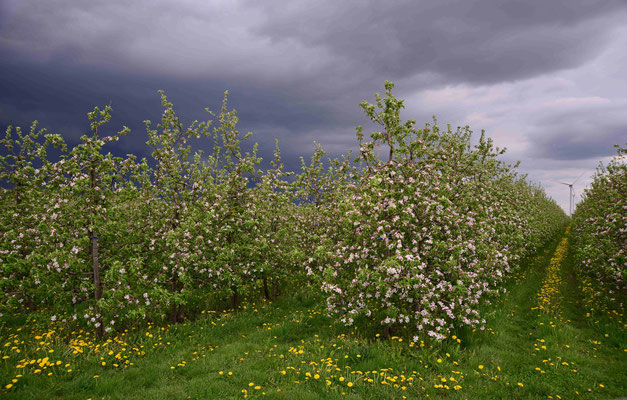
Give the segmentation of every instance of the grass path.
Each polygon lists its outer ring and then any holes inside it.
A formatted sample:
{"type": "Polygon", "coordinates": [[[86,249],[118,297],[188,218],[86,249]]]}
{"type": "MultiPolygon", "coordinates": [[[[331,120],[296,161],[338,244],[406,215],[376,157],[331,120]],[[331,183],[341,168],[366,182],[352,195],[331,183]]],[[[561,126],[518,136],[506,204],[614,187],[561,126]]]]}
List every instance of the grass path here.
{"type": "MultiPolygon", "coordinates": [[[[500,307],[496,308],[490,326],[494,333],[494,338],[479,341],[467,349],[478,359],[488,359],[501,364],[503,375],[507,375],[524,384],[525,392],[516,398],[613,398],[627,395],[627,364],[625,330],[621,320],[614,325],[593,325],[581,310],[581,295],[574,278],[572,261],[568,253],[568,238],[565,234],[530,262],[530,266],[518,278],[513,290],[500,307]]],[[[494,398],[505,397],[506,392],[496,391],[494,398]]],[[[485,385],[486,390],[495,388],[485,385]]]]}
{"type": "Polygon", "coordinates": [[[85,345],[85,353],[76,355],[61,342],[45,347],[32,338],[42,336],[37,327],[0,325],[0,339],[12,345],[3,347],[0,371],[2,387],[13,386],[0,392],[0,399],[176,399],[180,398],[203,399],[254,398],[299,399],[339,398],[356,399],[448,398],[453,399],[570,399],[574,398],[609,399],[627,395],[627,361],[625,327],[622,318],[605,321],[593,320],[582,311],[583,298],[574,278],[572,261],[569,256],[567,234],[546,245],[512,280],[508,292],[498,303],[486,306],[487,329],[483,331],[460,331],[442,343],[410,343],[407,339],[396,337],[383,341],[370,332],[355,332],[330,322],[314,298],[303,295],[280,299],[273,304],[253,303],[233,314],[213,315],[190,323],[163,328],[154,327],[130,334],[124,341],[126,347],[134,347],[146,355],[131,357],[133,365],[123,370],[112,366],[115,361],[113,353],[123,354],[121,344],[113,351],[85,345]],[[36,374],[32,368],[14,369],[20,358],[40,358],[43,351],[53,350],[62,366],[50,366],[36,374]],[[14,348],[21,350],[17,357],[14,348]]]}

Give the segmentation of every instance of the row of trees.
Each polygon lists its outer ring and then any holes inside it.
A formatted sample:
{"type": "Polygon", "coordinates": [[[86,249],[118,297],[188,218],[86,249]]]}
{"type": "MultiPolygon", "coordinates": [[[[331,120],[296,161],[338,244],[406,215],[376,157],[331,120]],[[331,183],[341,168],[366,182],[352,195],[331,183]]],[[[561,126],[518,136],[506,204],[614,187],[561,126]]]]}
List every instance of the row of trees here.
{"type": "Polygon", "coordinates": [[[312,284],[326,292],[328,311],[349,325],[360,317],[388,328],[407,323],[438,338],[455,325],[481,325],[477,304],[499,290],[499,285],[520,258],[546,241],[565,221],[564,213],[540,188],[530,184],[511,167],[497,159],[502,152],[483,136],[472,146],[470,129],[441,130],[436,121],[418,130],[414,121],[400,122],[403,103],[392,95],[393,84],[386,82],[386,96],[372,105],[365,102],[361,105],[371,120],[383,128],[365,141],[362,127],[357,128],[361,154],[328,161],[319,147],[297,175],[285,170],[277,145],[270,168],[262,171],[256,145],[246,154],[241,147],[251,136],[237,131],[237,111],[228,109],[225,97],[220,114],[210,112],[210,120],[185,127],[162,92],[163,115],[159,124],[146,123],[153,161],[138,160],[133,155],[114,157],[103,148],[128,133],[127,127],[115,135],[100,137],[100,127],[110,121],[110,107],[89,113],[92,133],[68,151],[61,135],[48,135],[34,123],[28,133],[10,127],[1,142],[6,150],[0,158],[0,178],[5,184],[0,197],[0,284],[3,307],[30,310],[45,307],[59,313],[73,308],[73,317],[103,333],[146,319],[180,321],[206,305],[209,298],[228,297],[235,308],[245,288],[258,287],[268,299],[276,296],[287,281],[295,285],[312,284]],[[46,151],[53,145],[64,153],[55,163],[48,159],[46,151]],[[204,140],[207,154],[193,148],[190,142],[204,140]],[[382,160],[374,150],[385,147],[386,157],[382,160]]]}
{"type": "Polygon", "coordinates": [[[475,146],[472,142],[469,127],[441,130],[436,121],[416,130],[414,120],[402,122],[399,115],[404,103],[392,95],[393,84],[387,82],[385,98],[377,95],[375,105],[364,102],[360,105],[372,121],[381,127],[381,131],[370,134],[370,141],[364,141],[362,129],[358,128],[361,167],[328,210],[337,223],[324,225],[323,236],[331,239],[321,251],[324,256],[315,261],[330,312],[349,325],[362,318],[383,325],[386,333],[402,324],[441,340],[451,329],[462,326],[480,327],[484,322],[477,307],[501,290],[503,282],[520,259],[542,245],[567,222],[562,209],[538,187],[530,184],[510,166],[497,159],[503,152],[482,134],[475,146]],[[384,159],[377,157],[374,150],[382,147],[386,149],[384,159]]]}
{"type": "Polygon", "coordinates": [[[590,288],[596,304],[604,308],[608,306],[622,312],[626,298],[627,288],[627,167],[626,159],[627,146],[623,147],[617,146],[617,154],[606,166],[600,165],[595,173],[591,186],[585,190],[582,201],[578,205],[573,217],[573,245],[575,249],[574,255],[580,280],[590,288]]]}

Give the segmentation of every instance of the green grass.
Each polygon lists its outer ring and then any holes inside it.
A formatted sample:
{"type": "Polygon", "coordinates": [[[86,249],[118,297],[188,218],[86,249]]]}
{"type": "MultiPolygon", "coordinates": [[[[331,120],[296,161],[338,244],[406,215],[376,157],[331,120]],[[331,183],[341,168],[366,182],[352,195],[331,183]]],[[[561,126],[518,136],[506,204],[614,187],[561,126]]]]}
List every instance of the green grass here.
{"type": "Polygon", "coordinates": [[[60,323],[44,324],[19,316],[5,316],[0,327],[1,352],[0,369],[1,399],[177,399],[181,398],[202,399],[256,398],[291,399],[345,398],[350,399],[448,398],[453,399],[529,399],[614,398],[627,395],[627,361],[625,329],[622,319],[593,320],[582,313],[580,293],[574,280],[572,260],[567,255],[562,264],[559,298],[563,314],[560,318],[544,314],[537,309],[537,297],[546,275],[546,268],[561,238],[557,238],[529,260],[510,283],[507,294],[493,304],[483,306],[488,323],[485,331],[461,330],[443,342],[412,345],[408,338],[379,339],[369,330],[349,329],[333,323],[326,317],[318,298],[305,293],[281,298],[272,303],[250,300],[238,312],[203,314],[203,318],[183,324],[132,330],[104,346],[85,333],[71,332],[60,323]],[[37,363],[16,369],[21,360],[42,359],[47,355],[53,364],[38,368],[37,363]],[[83,343],[71,349],[67,342],[79,336],[83,343]]]}

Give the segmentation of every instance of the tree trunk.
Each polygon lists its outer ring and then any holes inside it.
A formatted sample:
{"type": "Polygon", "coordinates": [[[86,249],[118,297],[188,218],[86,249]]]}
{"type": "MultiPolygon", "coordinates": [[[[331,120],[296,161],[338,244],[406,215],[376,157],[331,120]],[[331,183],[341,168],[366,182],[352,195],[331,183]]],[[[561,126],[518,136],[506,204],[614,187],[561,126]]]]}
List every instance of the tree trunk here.
{"type": "Polygon", "coordinates": [[[264,295],[266,300],[271,300],[271,298],[268,286],[268,282],[266,274],[264,272],[263,279],[263,285],[264,295]]]}
{"type": "Polygon", "coordinates": [[[178,315],[177,306],[176,304],[172,304],[171,311],[171,320],[173,324],[176,324],[178,315]]]}
{"type": "MultiPolygon", "coordinates": [[[[98,305],[97,304],[102,297],[103,291],[100,275],[99,256],[99,247],[97,234],[95,230],[94,222],[92,219],[92,225],[90,233],[91,246],[92,266],[93,280],[95,292],[94,295],[96,302],[95,310],[97,314],[100,314],[98,305]]],[[[93,190],[96,186],[95,167],[92,163],[90,170],[90,186],[93,190]]],[[[101,338],[104,334],[104,326],[102,316],[98,318],[99,327],[97,329],[97,335],[101,338]]],[[[94,208],[96,206],[98,199],[97,195],[94,194],[92,199],[94,208]]]]}
{"type": "Polygon", "coordinates": [[[27,300],[27,304],[26,304],[28,311],[33,312],[35,311],[35,307],[34,302],[32,298],[33,297],[28,297],[27,300]]]}
{"type": "Polygon", "coordinates": [[[102,297],[102,286],[100,277],[99,256],[99,250],[98,239],[93,232],[91,239],[92,243],[92,255],[93,277],[95,289],[95,299],[99,301],[102,297]]]}
{"type": "Polygon", "coordinates": [[[231,309],[233,309],[233,310],[238,306],[239,302],[239,296],[236,285],[232,287],[231,304],[231,309]]]}
{"type": "MultiPolygon", "coordinates": [[[[176,323],[179,322],[179,305],[173,303],[171,307],[171,319],[172,323],[176,323]]],[[[172,293],[176,293],[179,289],[178,279],[177,279],[175,271],[173,269],[171,277],[171,291],[172,293]]]]}
{"type": "Polygon", "coordinates": [[[277,298],[280,294],[279,282],[277,280],[273,280],[272,284],[273,288],[273,294],[274,298],[277,298]]]}
{"type": "Polygon", "coordinates": [[[391,335],[392,329],[390,325],[386,325],[384,328],[382,338],[384,339],[388,339],[391,335]]]}
{"type": "MultiPolygon", "coordinates": [[[[91,250],[92,256],[93,278],[94,285],[95,289],[95,296],[96,304],[95,309],[97,314],[100,314],[98,305],[97,304],[100,299],[102,299],[102,285],[100,277],[99,254],[98,238],[96,237],[94,232],[92,232],[91,237],[92,246],[91,250]]],[[[102,316],[98,318],[99,326],[96,331],[98,336],[101,337],[104,335],[104,326],[102,316]]]]}

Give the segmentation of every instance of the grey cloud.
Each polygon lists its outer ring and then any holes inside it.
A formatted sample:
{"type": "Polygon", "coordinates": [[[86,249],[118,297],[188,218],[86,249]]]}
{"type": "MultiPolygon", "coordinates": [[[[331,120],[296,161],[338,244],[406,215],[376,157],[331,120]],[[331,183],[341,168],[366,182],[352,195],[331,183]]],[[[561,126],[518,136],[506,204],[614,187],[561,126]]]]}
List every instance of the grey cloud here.
{"type": "Polygon", "coordinates": [[[615,154],[614,145],[625,143],[627,136],[627,117],[624,112],[627,103],[627,99],[610,99],[598,97],[589,97],[585,98],[567,98],[557,99],[548,103],[537,110],[533,120],[528,121],[533,133],[533,146],[528,154],[560,160],[570,160],[597,159],[615,154]]]}
{"type": "Polygon", "coordinates": [[[208,118],[202,108],[218,109],[224,89],[230,89],[230,105],[239,111],[241,131],[252,130],[263,157],[270,160],[275,136],[281,140],[282,154],[291,168],[299,168],[298,156],[311,154],[315,140],[333,157],[355,147],[354,125],[369,125],[358,105],[361,100],[373,101],[373,93],[383,91],[383,80],[396,81],[395,96],[409,99],[426,91],[460,87],[461,91],[451,90],[444,100],[424,98],[402,115],[423,124],[435,113],[443,126],[450,121],[454,127],[473,116],[473,130],[492,129],[505,146],[520,144],[512,155],[526,160],[530,168],[542,168],[550,159],[566,161],[613,154],[611,145],[625,138],[624,105],[615,99],[625,94],[619,88],[624,72],[616,67],[624,57],[625,34],[617,35],[627,18],[627,2],[620,0],[459,0],[374,2],[370,1],[246,1],[208,2],[203,0],[161,1],[0,0],[0,129],[9,124],[29,125],[35,117],[53,130],[62,130],[74,140],[89,127],[85,114],[97,105],[111,104],[114,109],[111,130],[128,124],[134,131],[116,150],[146,155],[144,119],[157,120],[161,114],[157,89],[164,89],[185,121],[208,118]],[[532,105],[566,97],[605,97],[613,103],[535,107],[532,105]],[[600,60],[595,69],[585,69],[600,60]]]}
{"type": "MultiPolygon", "coordinates": [[[[145,144],[147,137],[143,120],[159,121],[161,113],[161,105],[157,89],[164,89],[166,94],[185,123],[189,124],[194,120],[206,120],[212,118],[203,110],[206,106],[215,112],[219,112],[224,90],[230,90],[228,107],[237,109],[241,121],[238,127],[241,132],[254,131],[252,141],[259,142],[262,157],[267,161],[271,159],[275,137],[280,139],[284,157],[291,168],[296,168],[300,165],[299,156],[313,152],[312,142],[320,139],[313,131],[333,130],[338,122],[338,115],[329,107],[321,103],[307,102],[293,93],[269,90],[235,82],[204,79],[188,79],[145,76],[140,74],[126,73],[83,66],[70,68],[57,62],[47,62],[44,67],[35,63],[9,63],[0,61],[0,74],[4,79],[0,80],[0,130],[4,131],[9,124],[26,128],[36,119],[51,132],[61,132],[70,143],[77,143],[80,136],[89,132],[89,125],[86,114],[96,106],[102,107],[109,104],[113,107],[112,119],[103,132],[107,134],[121,129],[124,124],[132,129],[132,133],[113,145],[112,151],[119,154],[134,153],[141,157],[149,157],[150,151],[145,144]]],[[[350,141],[354,140],[353,131],[348,130],[350,141]]],[[[246,147],[250,149],[251,142],[246,147]]]]}
{"type": "Polygon", "coordinates": [[[600,52],[619,14],[625,15],[627,3],[619,1],[495,1],[447,1],[433,2],[408,1],[381,3],[370,1],[316,2],[315,7],[306,2],[290,2],[290,7],[284,7],[282,2],[262,3],[272,17],[258,31],[276,41],[295,39],[310,47],[322,46],[329,49],[341,60],[371,71],[373,76],[385,75],[395,79],[403,79],[420,72],[430,71],[441,75],[450,83],[458,82],[489,83],[528,78],[536,75],[578,66],[600,52]],[[603,20],[614,20],[613,24],[606,24],[603,20]]]}
{"type": "Polygon", "coordinates": [[[574,161],[591,159],[595,160],[615,154],[615,150],[613,146],[616,144],[625,144],[627,136],[627,123],[616,126],[601,124],[587,128],[574,125],[569,126],[557,131],[553,131],[549,128],[550,135],[546,135],[536,139],[532,153],[534,155],[542,157],[546,157],[557,160],[569,160],[574,161]]]}
{"type": "Polygon", "coordinates": [[[26,53],[30,57],[103,65],[153,74],[240,80],[293,91],[306,86],[309,97],[320,98],[341,91],[352,91],[382,77],[399,81],[430,73],[439,76],[432,84],[461,82],[490,83],[527,78],[557,70],[576,67],[603,50],[604,41],[627,11],[627,3],[619,0],[561,0],[475,1],[461,0],[377,2],[372,1],[262,2],[233,2],[222,4],[189,1],[173,3],[160,1],[116,2],[87,2],[68,0],[41,2],[24,0],[5,7],[6,15],[1,30],[0,48],[26,53]]]}

